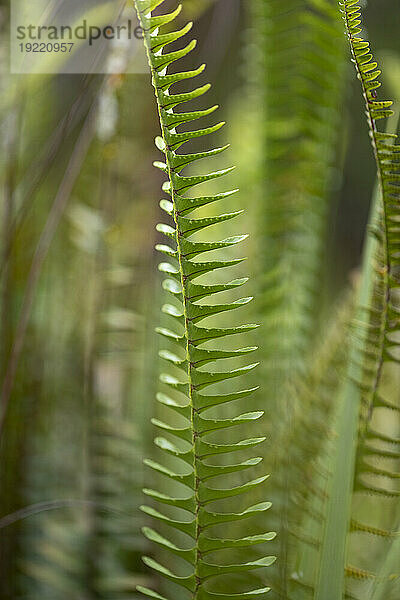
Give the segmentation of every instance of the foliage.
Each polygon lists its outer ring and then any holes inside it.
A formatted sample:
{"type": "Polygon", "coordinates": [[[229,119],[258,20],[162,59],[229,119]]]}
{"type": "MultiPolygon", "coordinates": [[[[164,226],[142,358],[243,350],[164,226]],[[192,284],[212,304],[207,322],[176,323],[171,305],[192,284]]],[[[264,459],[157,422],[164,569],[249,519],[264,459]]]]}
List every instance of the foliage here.
{"type": "MultiPolygon", "coordinates": [[[[342,598],[345,573],[348,578],[348,593],[353,597],[358,597],[357,588],[361,588],[361,598],[370,593],[361,585],[353,585],[352,579],[363,582],[374,580],[373,561],[368,561],[366,566],[346,565],[346,546],[353,535],[368,534],[390,539],[393,534],[377,523],[365,524],[360,517],[369,503],[364,494],[397,498],[396,487],[383,485],[386,478],[395,482],[398,476],[393,462],[391,471],[382,467],[382,460],[395,458],[392,453],[398,439],[390,435],[389,421],[381,416],[377,432],[376,410],[395,408],[385,397],[389,390],[383,391],[382,375],[385,364],[396,361],[396,339],[392,333],[398,330],[396,301],[391,290],[396,287],[396,270],[391,267],[393,231],[396,216],[386,217],[387,210],[396,212],[396,183],[397,163],[394,148],[387,147],[388,140],[394,139],[391,135],[377,132],[376,120],[390,116],[390,102],[376,100],[374,90],[381,86],[377,79],[381,75],[370,53],[369,44],[358,37],[361,13],[358,2],[345,2],[342,7],[354,61],[363,89],[371,138],[377,163],[379,187],[371,217],[371,232],[366,244],[363,270],[358,296],[358,306],[353,325],[354,339],[350,345],[346,380],[339,398],[337,421],[334,430],[337,437],[325,462],[328,478],[325,488],[326,500],[319,504],[322,529],[316,541],[317,565],[314,571],[315,583],[315,598],[321,600],[329,594],[331,598],[342,598]],[[352,521],[350,517],[353,488],[355,496],[352,521]]],[[[396,507],[391,509],[394,519],[392,527],[397,527],[396,507]]],[[[313,589],[312,581],[300,581],[309,590],[313,589]]],[[[387,554],[380,547],[379,556],[387,554]]],[[[352,557],[350,540],[349,559],[352,557]]]]}
{"type": "MultiPolygon", "coordinates": [[[[379,96],[388,84],[397,96],[396,79],[400,62],[394,52],[382,54],[383,75],[362,32],[362,0],[272,0],[186,1],[179,8],[170,0],[134,0],[142,27],[155,97],[147,75],[17,77],[7,73],[6,44],[0,54],[3,93],[1,107],[4,159],[0,166],[2,236],[0,266],[1,381],[0,434],[0,597],[6,600],[108,600],[262,598],[290,600],[398,600],[400,590],[399,555],[399,340],[399,210],[400,152],[393,122],[392,104],[379,96]],[[205,66],[193,66],[194,54],[205,57],[217,76],[213,88],[203,79],[205,66]],[[245,241],[250,279],[243,278],[238,250],[245,241]],[[362,93],[348,94],[352,58],[362,93]],[[238,170],[224,167],[230,141],[238,170]],[[220,192],[217,185],[224,175],[235,192],[220,192]],[[212,121],[220,98],[224,122],[212,121]],[[237,216],[250,237],[234,231],[237,216]],[[231,386],[236,376],[247,379],[236,392],[231,386]],[[181,43],[192,29],[200,41],[181,43]],[[369,135],[360,135],[365,110],[369,135]],[[158,207],[155,201],[161,183],[164,195],[158,207]],[[246,297],[234,298],[246,283],[246,297]],[[258,347],[257,362],[247,359],[258,347]],[[205,141],[219,139],[211,151],[205,141]],[[206,92],[211,108],[201,106],[206,92]]],[[[368,0],[368,25],[378,48],[384,46],[379,30],[391,7],[368,0]]],[[[0,40],[5,40],[8,9],[1,5],[0,40]]],[[[397,41],[385,35],[385,47],[397,41]]]]}
{"type": "MultiPolygon", "coordinates": [[[[164,305],[162,310],[176,322],[173,329],[159,328],[158,333],[176,343],[178,354],[162,349],[160,356],[181,371],[180,379],[167,373],[161,375],[161,383],[184,396],[183,402],[164,394],[158,394],[158,400],[177,412],[183,419],[180,428],[155,420],[156,427],[185,443],[177,445],[164,437],[155,438],[156,445],[164,452],[180,459],[185,472],[177,472],[150,460],[145,461],[152,469],[189,488],[190,496],[178,497],[147,489],[146,495],[161,503],[179,508],[190,513],[189,522],[175,520],[150,508],[143,508],[149,515],[188,535],[191,541],[189,546],[178,546],[152,529],[145,528],[144,533],[150,540],[185,560],[191,568],[186,575],[179,575],[150,558],[145,558],[146,564],[168,579],[190,591],[194,598],[213,598],[217,593],[207,586],[209,580],[227,573],[240,573],[269,566],[275,559],[269,556],[253,561],[227,565],[214,562],[207,557],[220,550],[250,546],[268,541],[274,534],[266,533],[234,539],[211,537],[209,529],[219,524],[239,520],[269,509],[269,504],[264,502],[237,513],[219,513],[207,508],[210,504],[248,492],[263,483],[267,477],[259,477],[240,485],[223,488],[209,487],[208,480],[256,467],[262,458],[254,458],[234,464],[217,464],[217,457],[257,446],[265,438],[254,438],[223,445],[215,435],[211,443],[207,435],[258,419],[263,415],[260,411],[227,418],[209,417],[209,410],[249,395],[254,389],[218,395],[201,393],[205,388],[245,374],[254,368],[255,364],[228,371],[202,371],[205,365],[253,352],[251,347],[232,350],[203,347],[205,343],[249,331],[255,325],[243,325],[232,327],[199,327],[198,323],[205,319],[246,305],[252,298],[246,298],[223,304],[202,304],[198,302],[215,294],[240,287],[247,279],[234,280],[228,283],[206,284],[192,283],[200,276],[237,264],[241,259],[196,261],[197,256],[239,244],[246,236],[236,236],[217,242],[192,241],[192,236],[205,228],[236,217],[238,212],[203,218],[192,218],[193,211],[223,198],[228,194],[192,198],[185,195],[192,187],[227,174],[230,168],[200,176],[182,176],[182,170],[195,161],[222,152],[226,147],[199,153],[183,154],[177,152],[182,145],[194,139],[217,131],[224,123],[193,131],[177,131],[178,126],[211,114],[217,107],[195,112],[176,112],[177,107],[200,96],[208,90],[208,85],[183,94],[170,94],[171,85],[196,76],[204,70],[204,65],[193,71],[167,72],[167,68],[195,48],[195,41],[178,51],[164,52],[164,47],[189,32],[190,25],[178,31],[164,33],[163,26],[174,20],[181,8],[170,14],[152,16],[151,11],[161,5],[160,1],[137,0],[136,5],[140,21],[146,34],[145,41],[159,113],[162,135],[156,139],[156,145],[165,156],[165,162],[154,163],[169,177],[163,189],[172,199],[161,201],[161,207],[173,220],[173,226],[158,224],[158,230],[172,240],[173,247],[158,244],[157,249],[174,261],[161,263],[158,269],[167,276],[162,286],[176,299],[174,304],[164,305]]],[[[239,593],[244,597],[269,591],[259,589],[239,593]]],[[[149,589],[140,588],[143,593],[151,597],[157,597],[149,589]]]]}

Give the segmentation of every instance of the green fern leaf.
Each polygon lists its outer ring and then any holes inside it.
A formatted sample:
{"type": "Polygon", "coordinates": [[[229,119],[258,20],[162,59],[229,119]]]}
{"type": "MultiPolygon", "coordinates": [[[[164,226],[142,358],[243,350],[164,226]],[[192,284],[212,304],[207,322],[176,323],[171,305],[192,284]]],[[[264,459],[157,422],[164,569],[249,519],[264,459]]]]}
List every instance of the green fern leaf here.
{"type": "MultiPolygon", "coordinates": [[[[371,456],[377,440],[394,445],[398,444],[398,440],[382,431],[376,431],[371,426],[372,415],[376,407],[381,407],[385,400],[382,396],[381,387],[383,368],[386,363],[397,363],[398,344],[394,336],[400,329],[396,292],[400,282],[399,277],[400,260],[398,252],[398,220],[400,216],[400,193],[397,181],[400,177],[398,158],[400,146],[396,144],[396,136],[392,134],[382,133],[377,130],[376,121],[394,114],[388,109],[393,103],[389,101],[380,101],[375,98],[377,89],[381,86],[379,79],[380,72],[370,50],[369,43],[360,37],[361,11],[359,2],[349,1],[343,5],[345,22],[354,61],[366,104],[366,111],[372,144],[378,170],[378,176],[382,195],[381,216],[378,228],[381,244],[380,254],[377,259],[375,294],[367,340],[368,346],[364,355],[364,370],[373,376],[364,378],[364,385],[367,407],[363,433],[364,441],[371,450],[367,453],[371,456]]],[[[359,475],[358,484],[362,486],[362,473],[368,472],[397,479],[398,474],[394,472],[390,473],[373,467],[360,455],[359,475]]]]}
{"type": "MultiPolygon", "coordinates": [[[[377,407],[383,408],[388,402],[382,395],[382,373],[386,364],[394,363],[392,352],[397,352],[397,344],[393,334],[399,330],[395,291],[398,286],[398,265],[396,221],[399,217],[398,169],[396,136],[378,131],[376,122],[393,114],[388,109],[392,102],[378,100],[376,91],[380,86],[379,78],[380,72],[370,50],[369,42],[360,37],[361,13],[360,2],[356,0],[345,0],[341,5],[354,64],[362,87],[371,139],[378,171],[379,189],[375,202],[375,208],[363,273],[358,315],[354,329],[356,334],[350,356],[349,379],[343,390],[341,415],[338,421],[338,436],[337,453],[333,463],[333,476],[328,504],[328,519],[321,551],[321,566],[316,598],[323,600],[328,592],[332,598],[341,598],[344,587],[344,572],[347,531],[350,524],[350,511],[353,483],[355,478],[355,492],[389,498],[398,498],[400,493],[394,485],[385,484],[385,480],[397,480],[397,473],[370,461],[371,455],[381,459],[390,455],[397,439],[390,439],[392,449],[385,449],[380,445],[376,447],[377,436],[386,438],[379,441],[386,443],[391,437],[387,432],[371,430],[371,419],[377,407]],[[361,439],[357,449],[354,441],[357,437],[360,412],[362,417],[361,439]]],[[[357,567],[347,567],[346,576],[363,582],[375,576],[368,569],[357,567]]],[[[380,528],[371,526],[371,533],[375,534],[380,528]]],[[[363,529],[367,532],[368,526],[363,525],[363,529]]]]}
{"type": "MultiPolygon", "coordinates": [[[[313,347],[319,338],[318,324],[324,275],[323,267],[333,175],[346,72],[346,62],[342,20],[335,0],[258,0],[253,3],[255,39],[252,61],[258,56],[261,67],[258,72],[257,87],[262,80],[261,98],[257,94],[260,128],[259,203],[261,209],[257,225],[260,234],[261,306],[262,330],[266,336],[263,377],[269,382],[264,397],[272,409],[269,423],[272,448],[286,448],[281,453],[268,456],[274,475],[271,491],[278,534],[276,552],[280,559],[273,570],[275,597],[286,597],[292,570],[289,566],[291,541],[289,530],[294,530],[292,498],[302,496],[312,457],[307,451],[307,445],[323,446],[327,425],[318,421],[318,410],[309,410],[310,393],[318,393],[316,389],[309,389],[307,394],[297,394],[296,387],[309,385],[309,363],[314,360],[313,347]],[[315,436],[313,442],[304,433],[306,424],[315,436]],[[303,473],[291,465],[303,463],[303,473]]],[[[332,410],[335,389],[331,387],[330,401],[323,405],[328,415],[332,410]]],[[[295,513],[301,512],[298,505],[295,513]]]]}
{"type": "Polygon", "coordinates": [[[291,381],[303,374],[316,330],[321,283],[325,233],[327,229],[333,165],[335,157],[346,70],[341,18],[335,0],[271,0],[267,2],[260,0],[254,3],[257,53],[262,52],[260,77],[263,82],[261,125],[263,158],[260,203],[259,227],[263,242],[261,248],[263,281],[262,306],[265,329],[268,333],[269,342],[266,346],[266,375],[270,383],[268,391],[272,403],[279,395],[289,373],[291,381]]]}
{"type": "MultiPolygon", "coordinates": [[[[235,280],[225,284],[195,284],[198,277],[238,264],[242,259],[197,261],[202,253],[226,248],[242,241],[245,236],[238,236],[215,242],[199,242],[188,239],[195,233],[235,217],[240,213],[232,213],[206,218],[191,218],[193,210],[227,197],[231,192],[210,197],[190,198],[184,195],[194,186],[228,174],[231,168],[200,176],[181,176],[182,169],[195,161],[223,152],[226,147],[195,154],[178,154],[179,148],[188,141],[216,132],[223,124],[191,131],[177,131],[175,127],[213,113],[216,107],[203,111],[175,112],[175,108],[204,94],[210,86],[203,86],[187,93],[174,94],[169,91],[175,83],[194,78],[204,71],[204,65],[192,71],[167,72],[167,68],[195,48],[193,41],[180,51],[168,53],[164,51],[166,46],[186,34],[191,29],[189,25],[179,31],[164,33],[163,26],[172,22],[179,13],[180,8],[170,14],[152,16],[151,10],[163,3],[146,0],[135,0],[136,9],[145,34],[145,42],[159,113],[162,136],[156,139],[156,145],[165,156],[164,161],[155,163],[169,178],[163,189],[172,199],[162,201],[161,207],[172,219],[173,225],[161,225],[156,228],[168,237],[172,245],[160,245],[157,249],[168,256],[168,262],[161,263],[159,269],[166,277],[163,286],[173,296],[174,304],[166,304],[162,310],[176,323],[172,329],[159,328],[157,333],[176,345],[176,352],[162,350],[161,357],[180,371],[180,375],[160,374],[161,383],[169,389],[172,397],[164,394],[157,396],[161,403],[179,413],[186,424],[180,427],[153,419],[154,426],[175,438],[175,443],[163,437],[156,438],[156,445],[166,454],[179,459],[183,471],[179,472],[153,461],[145,461],[153,471],[185,486],[189,495],[179,498],[148,489],[144,493],[159,503],[181,509],[190,515],[189,521],[174,519],[147,506],[143,509],[148,515],[174,530],[185,533],[189,540],[186,546],[178,544],[150,528],[144,528],[144,535],[155,545],[184,560],[189,566],[189,574],[181,575],[147,556],[144,562],[159,575],[188,591],[194,600],[208,600],[233,596],[213,590],[212,580],[216,577],[244,573],[269,567],[275,559],[271,556],[231,564],[215,563],[207,557],[211,552],[263,544],[275,537],[271,532],[235,539],[213,538],[207,530],[214,525],[246,519],[268,509],[270,505],[265,503],[237,513],[215,513],[208,507],[214,502],[238,496],[259,487],[267,478],[261,477],[234,486],[222,488],[209,485],[209,480],[253,468],[261,462],[260,457],[233,464],[212,464],[211,458],[259,445],[264,438],[245,440],[236,444],[218,444],[207,441],[208,434],[253,422],[262,416],[263,412],[252,412],[230,418],[204,417],[203,412],[249,395],[253,390],[215,395],[200,392],[209,386],[246,374],[257,365],[251,365],[224,372],[200,370],[206,364],[247,354],[255,348],[243,348],[233,351],[203,348],[204,343],[248,332],[257,326],[251,325],[209,328],[197,325],[203,319],[237,309],[249,302],[251,297],[228,303],[208,305],[197,303],[200,299],[241,286],[246,280],[235,280]],[[176,393],[183,395],[184,401],[174,399],[176,393]]],[[[263,588],[232,595],[242,598],[263,597],[269,588],[263,588]]],[[[161,595],[141,586],[140,591],[148,597],[162,599],[161,595]]]]}

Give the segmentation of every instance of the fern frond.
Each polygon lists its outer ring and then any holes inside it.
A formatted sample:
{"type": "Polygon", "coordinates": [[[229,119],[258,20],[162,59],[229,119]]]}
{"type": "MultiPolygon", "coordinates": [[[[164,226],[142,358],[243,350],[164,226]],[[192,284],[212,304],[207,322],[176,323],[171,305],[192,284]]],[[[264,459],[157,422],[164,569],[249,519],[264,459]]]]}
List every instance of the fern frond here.
{"type": "Polygon", "coordinates": [[[262,53],[263,107],[263,171],[260,225],[263,283],[262,299],[265,329],[268,333],[266,365],[271,400],[277,397],[288,374],[295,379],[304,372],[307,359],[317,327],[317,308],[321,290],[322,262],[324,254],[324,234],[326,230],[333,168],[336,153],[338,124],[340,118],[346,69],[341,19],[335,0],[280,1],[274,0],[267,2],[260,0],[255,7],[256,28],[262,53]]]}
{"type": "MultiPolygon", "coordinates": [[[[381,85],[379,78],[381,72],[372,55],[369,43],[361,37],[361,3],[350,0],[343,3],[344,17],[353,59],[361,85],[366,107],[366,112],[372,145],[377,166],[379,183],[382,196],[380,232],[381,240],[381,256],[377,258],[375,299],[373,307],[376,311],[370,322],[371,326],[368,336],[368,345],[373,350],[372,359],[365,354],[365,364],[370,366],[373,376],[369,383],[370,393],[367,399],[367,413],[365,417],[364,433],[365,439],[369,442],[370,454],[377,440],[391,444],[396,444],[398,440],[384,432],[375,431],[371,426],[371,421],[375,408],[382,405],[381,383],[383,368],[386,363],[396,363],[399,346],[396,336],[400,329],[400,320],[398,312],[398,299],[396,295],[400,282],[399,230],[398,225],[400,217],[400,172],[398,158],[400,147],[397,143],[396,135],[378,131],[376,122],[394,114],[390,109],[393,102],[378,100],[376,91],[381,85]]],[[[360,457],[363,464],[359,470],[359,474],[368,471],[368,463],[360,457]]],[[[375,470],[371,467],[370,472],[377,474],[375,470]]],[[[391,473],[392,477],[396,479],[396,473],[391,473]]]]}
{"type": "MultiPolygon", "coordinates": [[[[115,402],[115,390],[112,400],[104,389],[100,391],[94,383],[104,367],[104,360],[111,360],[114,367],[118,366],[120,380],[126,380],[132,372],[121,363],[122,346],[131,347],[133,335],[138,339],[138,323],[140,319],[137,314],[119,307],[109,308],[110,294],[117,295],[113,275],[122,267],[110,261],[102,245],[101,227],[93,235],[93,246],[89,244],[89,264],[85,271],[88,283],[95,274],[97,293],[93,307],[91,293],[86,296],[93,331],[95,335],[88,362],[86,408],[90,406],[85,451],[86,460],[83,464],[85,476],[85,500],[65,516],[62,504],[58,509],[61,514],[42,514],[25,541],[25,546],[29,549],[23,565],[23,582],[29,593],[29,597],[44,600],[61,600],[67,597],[89,597],[122,599],[134,591],[138,583],[151,585],[151,578],[145,573],[140,557],[148,547],[140,532],[141,521],[139,509],[143,468],[138,457],[143,454],[144,437],[135,422],[140,416],[140,399],[135,404],[135,420],[125,412],[124,397],[119,397],[115,402]],[[115,334],[119,334],[119,342],[115,343],[115,334]],[[96,301],[101,297],[101,307],[96,301]],[[114,343],[109,342],[114,336],[114,343]]],[[[76,205],[75,210],[80,217],[79,224],[82,229],[89,220],[82,219],[86,205],[76,205]]],[[[45,477],[51,482],[54,478],[54,473],[49,469],[45,477]]],[[[53,462],[57,448],[48,454],[53,462]]],[[[130,364],[136,371],[138,364],[134,359],[130,364]]],[[[97,218],[101,223],[101,212],[93,212],[97,218]]],[[[32,471],[38,476],[37,465],[32,471]]],[[[60,461],[66,457],[61,454],[60,461]]]]}
{"type": "MultiPolygon", "coordinates": [[[[259,201],[261,212],[257,226],[259,231],[261,256],[260,316],[267,341],[264,345],[264,377],[268,384],[264,397],[271,409],[270,431],[271,445],[282,450],[274,455],[271,468],[274,472],[272,495],[278,532],[279,559],[274,570],[274,587],[279,597],[286,597],[290,573],[290,532],[294,530],[292,497],[299,499],[305,492],[307,477],[301,477],[301,468],[291,468],[294,461],[298,467],[303,463],[304,472],[309,471],[311,452],[307,456],[307,443],[322,446],[326,431],[318,410],[311,410],[311,406],[327,405],[317,397],[322,390],[310,380],[309,363],[315,361],[312,355],[313,343],[318,343],[324,254],[335,159],[337,152],[339,123],[346,75],[345,47],[340,13],[335,0],[268,0],[254,3],[253,21],[256,39],[253,55],[259,58],[262,89],[260,116],[261,126],[259,201]],[[293,443],[286,454],[282,449],[288,447],[288,438],[293,443]],[[301,453],[296,452],[304,442],[301,453]]],[[[326,401],[332,406],[334,396],[331,389],[326,401]]]]}
{"type": "Polygon", "coordinates": [[[100,597],[106,597],[111,594],[117,600],[134,591],[137,583],[150,583],[151,579],[140,571],[141,564],[140,557],[147,546],[140,533],[140,481],[143,476],[138,458],[143,450],[141,436],[135,425],[110,407],[104,399],[96,398],[96,405],[92,410],[92,426],[90,448],[90,497],[93,503],[90,512],[87,516],[89,525],[86,535],[85,553],[87,585],[100,597]],[[136,572],[129,572],[127,565],[134,565],[136,572]],[[113,512],[104,511],[103,506],[109,506],[113,512]],[[135,480],[127,473],[135,473],[135,480]]]}
{"type": "Polygon", "coordinates": [[[332,424],[336,406],[335,402],[341,383],[348,353],[348,327],[354,310],[355,290],[351,289],[344,296],[329,326],[321,337],[320,343],[316,348],[305,379],[299,381],[292,397],[297,398],[295,420],[286,461],[282,461],[289,475],[292,491],[290,498],[288,516],[290,538],[289,555],[289,564],[291,576],[289,589],[296,587],[299,582],[314,588],[325,518],[324,512],[327,498],[327,486],[331,475],[329,465],[329,456],[334,435],[332,424]],[[293,583],[293,573],[297,574],[293,583]]]}
{"type": "MultiPolygon", "coordinates": [[[[181,8],[169,14],[153,16],[150,11],[163,3],[146,0],[136,0],[135,4],[145,35],[145,42],[159,114],[162,136],[156,139],[157,148],[165,155],[164,161],[155,164],[169,177],[163,189],[172,199],[161,201],[161,207],[172,219],[172,225],[160,225],[157,230],[169,237],[169,244],[157,247],[169,259],[158,267],[166,277],[163,287],[172,295],[175,304],[163,306],[163,310],[175,324],[171,329],[158,328],[159,335],[176,345],[176,352],[162,351],[161,356],[178,370],[180,375],[161,374],[161,383],[169,389],[168,395],[159,396],[160,402],[181,415],[182,426],[170,425],[158,420],[152,421],[159,429],[175,438],[174,443],[162,437],[156,439],[157,446],[166,454],[175,457],[181,465],[180,469],[170,468],[153,461],[146,462],[153,471],[185,486],[188,495],[179,498],[151,490],[144,492],[154,500],[190,513],[189,521],[181,521],[149,508],[144,509],[149,515],[190,537],[186,544],[179,545],[149,528],[144,529],[144,534],[154,544],[183,559],[189,567],[186,575],[171,570],[152,558],[145,557],[145,563],[158,574],[188,591],[193,599],[209,600],[229,596],[212,589],[209,581],[220,575],[246,573],[270,566],[275,561],[272,556],[227,565],[208,558],[210,552],[268,542],[274,535],[269,533],[237,539],[214,539],[207,530],[212,526],[249,517],[267,509],[268,504],[252,507],[241,513],[215,513],[210,508],[211,503],[240,495],[260,486],[267,477],[260,477],[233,487],[216,487],[209,485],[208,480],[255,467],[262,460],[258,458],[231,465],[210,463],[212,457],[257,445],[261,439],[225,445],[210,443],[207,438],[209,434],[258,420],[263,412],[246,413],[232,418],[204,417],[203,412],[248,395],[252,390],[216,395],[201,393],[207,387],[247,373],[254,365],[224,372],[206,371],[201,366],[252,352],[253,348],[244,348],[234,351],[204,348],[202,344],[250,331],[257,326],[251,324],[232,327],[204,327],[198,325],[203,319],[239,308],[249,302],[250,298],[223,304],[198,304],[199,299],[242,286],[247,280],[235,280],[225,284],[194,284],[198,277],[238,264],[242,260],[218,260],[198,261],[197,257],[206,252],[222,249],[243,241],[243,235],[216,242],[198,242],[189,238],[207,227],[235,217],[238,213],[209,218],[192,218],[191,214],[195,209],[218,201],[228,194],[191,198],[184,195],[194,186],[229,173],[230,169],[199,176],[182,176],[182,169],[204,157],[223,152],[226,148],[218,148],[212,151],[185,155],[178,152],[182,145],[194,139],[216,132],[223,124],[191,131],[176,131],[180,125],[212,113],[215,107],[205,111],[177,112],[177,107],[204,94],[210,86],[203,86],[187,93],[172,94],[169,89],[176,83],[195,77],[204,71],[204,65],[192,71],[170,72],[167,68],[194,49],[195,43],[191,42],[181,51],[169,53],[165,46],[188,32],[189,26],[178,32],[164,33],[163,26],[172,22],[181,8]]],[[[264,588],[237,594],[241,598],[264,595],[269,589],[264,588]]],[[[163,597],[146,588],[139,588],[142,593],[153,598],[163,597]]]]}
{"type": "MultiPolygon", "coordinates": [[[[375,299],[373,308],[377,310],[370,320],[374,326],[368,333],[369,346],[372,350],[372,359],[364,355],[364,363],[370,366],[371,377],[367,377],[366,398],[362,432],[358,451],[355,490],[364,494],[372,494],[381,497],[388,510],[388,501],[400,497],[398,461],[398,437],[388,426],[392,409],[384,383],[385,375],[397,368],[399,349],[398,333],[400,329],[398,306],[398,293],[400,268],[398,226],[400,215],[400,174],[398,156],[400,149],[395,134],[378,132],[377,121],[392,116],[391,101],[377,99],[377,91],[381,85],[379,79],[380,71],[374,59],[368,42],[361,37],[361,8],[359,2],[344,2],[344,17],[354,63],[362,88],[373,150],[376,161],[382,201],[380,224],[380,254],[377,259],[375,299]],[[388,415],[389,421],[383,417],[383,412],[388,415]]],[[[386,581],[385,586],[378,584],[378,589],[390,590],[390,581],[386,581]]],[[[391,561],[391,554],[387,553],[387,561],[391,561]]]]}
{"type": "MultiPolygon", "coordinates": [[[[396,305],[396,289],[398,285],[398,264],[396,226],[399,214],[399,198],[397,183],[399,174],[397,158],[398,148],[395,144],[395,136],[378,131],[376,122],[391,115],[391,102],[378,100],[376,91],[380,86],[379,78],[380,72],[370,50],[369,42],[360,37],[361,13],[360,2],[356,0],[344,0],[341,5],[353,60],[362,88],[371,140],[377,167],[379,184],[365,255],[358,314],[356,318],[348,372],[348,380],[343,389],[342,405],[338,419],[338,441],[332,468],[333,473],[327,510],[327,521],[321,555],[321,566],[316,598],[322,600],[328,592],[332,598],[341,598],[344,586],[343,574],[346,541],[350,524],[350,510],[352,491],[392,498],[398,497],[399,492],[394,481],[397,477],[392,464],[390,469],[371,462],[370,456],[374,454],[380,458],[389,453],[383,446],[390,435],[383,420],[380,424],[386,431],[378,431],[385,439],[377,441],[376,434],[372,433],[373,443],[370,438],[371,420],[378,405],[381,409],[386,402],[383,392],[383,369],[392,362],[391,351],[397,352],[395,337],[399,329],[399,323],[396,305]],[[354,443],[359,427],[360,413],[362,418],[360,442],[357,451],[354,443]]],[[[370,570],[356,566],[350,569],[350,573],[369,576],[370,570]]],[[[381,528],[376,525],[372,527],[372,534],[381,528]]]]}

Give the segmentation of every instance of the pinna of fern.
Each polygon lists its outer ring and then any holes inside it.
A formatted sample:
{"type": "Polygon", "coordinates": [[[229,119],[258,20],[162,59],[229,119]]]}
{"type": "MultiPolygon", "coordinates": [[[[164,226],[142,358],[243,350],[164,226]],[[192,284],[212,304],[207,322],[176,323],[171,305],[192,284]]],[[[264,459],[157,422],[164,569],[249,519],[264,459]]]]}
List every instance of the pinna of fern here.
{"type": "MultiPolygon", "coordinates": [[[[210,529],[217,525],[234,522],[260,514],[271,506],[267,501],[235,513],[214,512],[211,506],[214,502],[238,496],[261,485],[268,477],[262,476],[234,487],[215,487],[208,482],[215,478],[253,468],[262,460],[257,457],[234,464],[215,464],[215,458],[254,447],[265,441],[262,437],[246,439],[236,443],[223,444],[208,441],[207,436],[260,419],[263,412],[252,412],[229,418],[207,418],[207,410],[247,397],[255,389],[212,395],[203,392],[207,387],[245,374],[254,368],[254,364],[224,372],[207,371],[201,367],[226,359],[244,356],[256,349],[247,347],[234,350],[203,348],[204,343],[247,332],[255,328],[254,324],[215,328],[200,327],[199,323],[208,317],[239,308],[249,302],[252,298],[243,298],[230,303],[206,305],[198,302],[215,294],[241,287],[248,279],[236,279],[227,283],[200,284],[195,281],[200,276],[238,264],[242,259],[197,261],[197,257],[206,252],[224,249],[240,243],[247,236],[236,236],[216,242],[200,242],[190,239],[192,235],[208,227],[236,217],[237,212],[204,218],[192,218],[192,211],[227,197],[233,192],[204,197],[189,198],[186,194],[193,186],[228,174],[231,169],[210,173],[203,176],[183,176],[182,170],[197,160],[221,153],[226,147],[193,154],[181,154],[177,151],[186,142],[217,131],[224,123],[193,131],[177,131],[177,127],[210,114],[218,107],[192,112],[176,112],[176,107],[202,96],[211,86],[205,85],[184,93],[171,94],[170,89],[175,83],[195,77],[203,72],[204,65],[192,71],[169,72],[168,67],[195,48],[194,40],[181,50],[165,53],[165,47],[190,32],[191,23],[177,31],[164,32],[164,26],[174,21],[182,7],[169,14],[153,16],[152,12],[165,0],[135,0],[138,16],[145,34],[144,38],[158,109],[162,135],[156,139],[156,145],[165,156],[165,161],[154,163],[169,177],[162,189],[171,197],[161,201],[161,207],[171,219],[172,225],[162,224],[156,228],[168,238],[171,245],[158,245],[157,249],[168,257],[168,261],[160,264],[159,269],[166,277],[162,287],[173,296],[173,304],[164,305],[162,310],[177,324],[173,329],[158,328],[159,334],[176,345],[176,352],[161,351],[161,357],[181,371],[180,379],[168,374],[160,374],[161,382],[170,392],[157,395],[159,402],[179,414],[186,424],[181,428],[154,419],[154,425],[171,438],[159,437],[154,442],[165,453],[179,459],[184,470],[179,473],[153,461],[146,461],[149,467],[186,487],[189,495],[177,497],[146,489],[145,494],[155,502],[176,508],[189,514],[189,520],[178,520],[149,507],[143,507],[144,513],[188,537],[187,545],[180,546],[147,527],[143,532],[150,541],[185,561],[189,566],[189,574],[180,575],[146,556],[144,562],[158,574],[188,591],[192,599],[263,597],[269,588],[247,590],[241,593],[219,593],[213,586],[213,579],[228,574],[248,573],[271,565],[275,559],[269,555],[255,561],[226,564],[208,558],[211,553],[263,544],[275,536],[270,532],[234,539],[225,539],[211,536],[210,529]]],[[[159,594],[142,586],[139,591],[150,597],[165,600],[159,594]]]]}

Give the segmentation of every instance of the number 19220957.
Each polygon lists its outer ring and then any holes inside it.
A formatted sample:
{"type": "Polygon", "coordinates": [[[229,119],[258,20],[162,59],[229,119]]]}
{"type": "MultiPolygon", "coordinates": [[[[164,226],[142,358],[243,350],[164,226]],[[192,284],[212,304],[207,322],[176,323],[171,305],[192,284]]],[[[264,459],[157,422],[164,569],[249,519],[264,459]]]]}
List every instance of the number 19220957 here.
{"type": "Polygon", "coordinates": [[[30,52],[37,53],[37,52],[44,53],[53,53],[51,52],[59,53],[57,52],[66,53],[71,53],[74,45],[75,44],[71,42],[67,43],[51,42],[46,43],[44,42],[37,42],[31,43],[20,43],[19,46],[21,52],[32,53],[30,52]]]}

